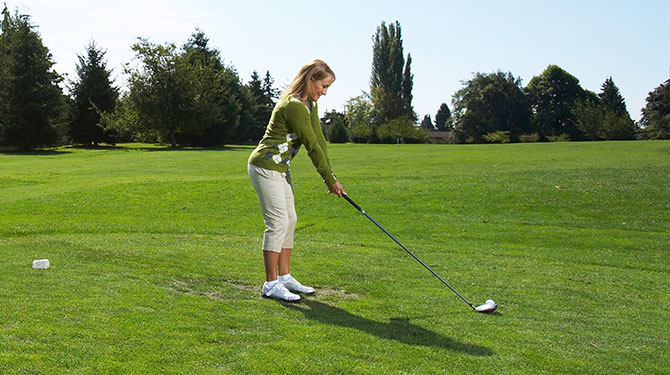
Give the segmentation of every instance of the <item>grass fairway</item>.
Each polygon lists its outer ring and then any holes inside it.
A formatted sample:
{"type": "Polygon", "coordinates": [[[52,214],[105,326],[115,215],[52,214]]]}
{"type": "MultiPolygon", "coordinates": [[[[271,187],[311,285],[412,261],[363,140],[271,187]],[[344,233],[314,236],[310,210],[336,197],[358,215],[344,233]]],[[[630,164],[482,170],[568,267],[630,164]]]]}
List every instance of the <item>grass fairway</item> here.
{"type": "Polygon", "coordinates": [[[347,192],[358,204],[475,305],[492,297],[500,306],[492,315],[477,314],[345,201],[327,194],[303,149],[292,167],[299,220],[291,272],[318,292],[299,304],[283,304],[258,297],[264,276],[260,248],[263,226],[256,198],[245,169],[250,147],[233,147],[222,150],[169,150],[143,145],[94,150],[64,149],[32,154],[0,154],[0,374],[667,374],[670,356],[670,141],[483,145],[330,145],[331,161],[347,192]],[[32,270],[31,261],[48,257],[53,268],[43,271],[32,270]]]}

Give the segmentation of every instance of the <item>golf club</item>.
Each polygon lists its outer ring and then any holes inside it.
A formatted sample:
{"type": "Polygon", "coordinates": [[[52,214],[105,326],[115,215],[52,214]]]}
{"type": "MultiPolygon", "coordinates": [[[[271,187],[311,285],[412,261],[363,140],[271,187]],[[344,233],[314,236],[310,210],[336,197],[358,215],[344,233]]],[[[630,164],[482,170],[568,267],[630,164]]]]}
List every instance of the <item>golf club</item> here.
{"type": "Polygon", "coordinates": [[[428,270],[452,291],[470,306],[474,310],[481,313],[491,313],[497,309],[497,305],[494,301],[490,299],[485,302],[485,304],[479,306],[475,306],[471,303],[443,279],[405,246],[369,215],[357,204],[345,194],[341,196],[346,199],[351,205],[363,214],[401,247],[416,260],[428,270]]]}

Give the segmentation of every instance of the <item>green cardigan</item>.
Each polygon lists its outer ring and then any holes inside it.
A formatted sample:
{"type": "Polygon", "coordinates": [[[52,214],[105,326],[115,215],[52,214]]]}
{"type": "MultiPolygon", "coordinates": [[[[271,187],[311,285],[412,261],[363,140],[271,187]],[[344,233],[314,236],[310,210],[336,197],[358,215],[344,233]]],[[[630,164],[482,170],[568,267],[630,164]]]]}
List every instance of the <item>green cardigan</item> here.
{"type": "Polygon", "coordinates": [[[249,163],[263,168],[282,172],[286,172],[289,168],[291,161],[297,153],[301,145],[304,145],[309,157],[324,181],[329,186],[334,184],[337,180],[332,170],[327,154],[326,141],[321,128],[316,103],[312,103],[311,111],[300,100],[293,96],[288,96],[279,100],[274,109],[264,135],[256,148],[249,157],[249,163]]]}

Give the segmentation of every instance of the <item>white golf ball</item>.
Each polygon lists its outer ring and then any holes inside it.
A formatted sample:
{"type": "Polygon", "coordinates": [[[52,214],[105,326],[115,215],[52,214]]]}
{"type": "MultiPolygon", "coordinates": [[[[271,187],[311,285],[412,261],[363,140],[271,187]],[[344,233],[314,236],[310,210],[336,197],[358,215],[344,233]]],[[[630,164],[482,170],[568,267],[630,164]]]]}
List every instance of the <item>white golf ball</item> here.
{"type": "Polygon", "coordinates": [[[486,301],[486,304],[489,304],[492,305],[496,303],[491,299],[490,299],[486,301]]]}

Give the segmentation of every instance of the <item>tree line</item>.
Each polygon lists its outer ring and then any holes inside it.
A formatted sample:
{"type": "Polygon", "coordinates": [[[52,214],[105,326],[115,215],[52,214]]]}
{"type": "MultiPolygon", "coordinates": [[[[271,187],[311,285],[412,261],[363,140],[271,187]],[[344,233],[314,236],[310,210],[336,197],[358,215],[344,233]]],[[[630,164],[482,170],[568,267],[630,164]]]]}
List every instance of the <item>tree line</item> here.
{"type": "MultiPolygon", "coordinates": [[[[670,139],[670,80],[666,81],[649,93],[641,121],[637,123],[631,119],[626,107],[625,101],[611,76],[604,81],[598,94],[581,87],[578,79],[556,65],[549,65],[540,75],[533,77],[524,88],[520,79],[510,72],[476,73],[452,97],[452,111],[446,103],[442,103],[437,111],[434,123],[430,115],[425,115],[417,127],[410,111],[390,119],[378,117],[379,101],[375,94],[377,75],[374,60],[370,92],[350,99],[346,105],[345,114],[328,113],[328,120],[339,125],[329,132],[331,142],[395,142],[399,139],[411,142],[426,142],[434,131],[448,133],[444,141],[454,143],[492,143],[585,140],[670,139]],[[341,128],[349,129],[346,133],[341,128]]],[[[378,41],[375,36],[374,54],[376,58],[378,41]]],[[[378,32],[384,34],[384,24],[378,32]]]]}
{"type": "MultiPolygon", "coordinates": [[[[219,50],[211,46],[205,33],[197,28],[182,46],[171,43],[155,44],[141,37],[131,46],[136,58],[134,64],[125,64],[126,90],[122,91],[115,83],[105,60],[106,51],[92,40],[78,57],[75,80],[66,82],[53,68],[53,58],[27,15],[8,11],[5,5],[0,23],[0,146],[24,150],[39,147],[69,144],[93,145],[132,141],[159,142],[176,146],[221,146],[227,143],[256,143],[262,136],[279,93],[268,70],[262,78],[255,70],[247,83],[243,83],[234,67],[224,64],[219,50]]],[[[330,142],[384,143],[389,142],[427,142],[436,130],[448,135],[449,142],[464,143],[564,140],[631,139],[637,138],[670,139],[670,79],[649,94],[640,124],[631,120],[622,97],[612,79],[608,77],[598,94],[581,88],[577,79],[557,66],[551,65],[525,87],[510,73],[496,72],[488,74],[476,73],[451,99],[453,111],[443,102],[433,119],[427,114],[420,122],[412,106],[413,74],[411,70],[412,56],[404,51],[401,24],[382,22],[372,37],[373,56],[369,91],[348,100],[343,113],[331,111],[324,114],[322,124],[330,142]]]]}
{"type": "Polygon", "coordinates": [[[180,48],[171,43],[155,44],[141,37],[131,46],[136,58],[136,64],[126,64],[124,72],[128,78],[126,92],[121,91],[111,77],[112,73],[106,64],[104,49],[91,40],[76,63],[76,79],[68,82],[53,69],[54,63],[52,56],[27,15],[9,11],[5,5],[2,15],[0,41],[0,146],[24,150],[48,146],[71,144],[84,145],[112,144],[129,141],[159,142],[176,146],[221,146],[227,143],[255,143],[261,138],[279,93],[268,70],[262,77],[255,70],[247,83],[243,83],[234,67],[225,65],[218,50],[210,46],[208,37],[197,28],[180,48]]]}

